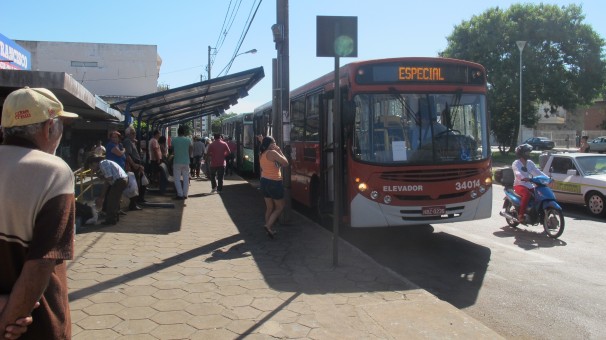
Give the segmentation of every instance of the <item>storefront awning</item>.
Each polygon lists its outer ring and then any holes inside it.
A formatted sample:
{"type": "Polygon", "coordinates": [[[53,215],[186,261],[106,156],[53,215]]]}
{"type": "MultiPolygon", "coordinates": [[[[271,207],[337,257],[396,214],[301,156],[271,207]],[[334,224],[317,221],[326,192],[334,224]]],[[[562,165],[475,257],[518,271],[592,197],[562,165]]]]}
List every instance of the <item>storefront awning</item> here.
{"type": "Polygon", "coordinates": [[[30,71],[24,70],[0,70],[0,106],[8,94],[20,88],[27,86],[32,88],[39,87],[46,88],[53,92],[62,103],[66,111],[73,112],[79,114],[81,118],[87,121],[123,121],[124,117],[120,112],[112,108],[100,98],[96,96],[88,90],[81,84],[68,74],[63,72],[30,71]]]}
{"type": "Polygon", "coordinates": [[[238,73],[204,81],[177,88],[133,98],[112,104],[113,108],[120,110],[126,117],[127,122],[130,116],[146,123],[152,127],[156,127],[176,124],[212,114],[218,116],[224,113],[227,109],[236,104],[238,100],[248,95],[248,91],[264,77],[264,68],[260,67],[238,73]]]}

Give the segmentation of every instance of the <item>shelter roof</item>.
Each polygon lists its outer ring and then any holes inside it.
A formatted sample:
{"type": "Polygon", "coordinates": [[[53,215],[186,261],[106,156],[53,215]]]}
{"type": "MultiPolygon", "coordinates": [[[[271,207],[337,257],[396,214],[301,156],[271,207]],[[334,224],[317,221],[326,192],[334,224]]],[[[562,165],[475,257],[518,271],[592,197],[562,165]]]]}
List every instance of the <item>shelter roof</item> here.
{"type": "Polygon", "coordinates": [[[264,77],[263,67],[249,70],[188,85],[137,97],[115,103],[111,105],[125,114],[127,118],[131,116],[152,125],[170,125],[213,114],[218,116],[237,103],[238,99],[248,96],[248,91],[264,77]]]}

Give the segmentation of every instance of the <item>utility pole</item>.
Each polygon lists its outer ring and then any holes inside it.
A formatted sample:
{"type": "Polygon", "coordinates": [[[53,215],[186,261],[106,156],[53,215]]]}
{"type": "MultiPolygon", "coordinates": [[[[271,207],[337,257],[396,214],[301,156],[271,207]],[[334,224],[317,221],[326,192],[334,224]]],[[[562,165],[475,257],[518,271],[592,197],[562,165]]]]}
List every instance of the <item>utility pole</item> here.
{"type": "MultiPolygon", "coordinates": [[[[207,80],[211,80],[211,51],[212,49],[210,45],[208,47],[208,55],[207,74],[207,80]]],[[[207,122],[206,126],[208,138],[212,134],[211,123],[211,119],[212,115],[208,113],[207,118],[207,122]]]]}
{"type": "MultiPolygon", "coordinates": [[[[288,8],[288,0],[276,0],[277,19],[277,23],[271,27],[277,52],[277,70],[276,87],[273,92],[274,100],[279,98],[278,102],[273,111],[275,117],[272,117],[273,127],[272,134],[279,146],[281,146],[288,161],[291,162],[290,128],[289,85],[289,31],[288,8]]],[[[291,189],[290,166],[283,167],[283,179],[285,208],[281,217],[281,222],[288,222],[291,211],[291,189]]]]}

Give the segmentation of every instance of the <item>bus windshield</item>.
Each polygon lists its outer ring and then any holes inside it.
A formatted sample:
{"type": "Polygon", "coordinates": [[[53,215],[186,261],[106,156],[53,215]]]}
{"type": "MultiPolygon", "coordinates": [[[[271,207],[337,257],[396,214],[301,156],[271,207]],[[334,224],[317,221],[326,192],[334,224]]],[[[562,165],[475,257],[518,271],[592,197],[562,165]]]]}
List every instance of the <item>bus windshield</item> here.
{"type": "Polygon", "coordinates": [[[447,94],[441,93],[421,93],[357,94],[353,99],[355,106],[355,120],[353,144],[354,158],[364,162],[385,164],[420,163],[443,163],[464,162],[485,159],[489,156],[486,98],[484,94],[465,94],[460,92],[447,94]]]}

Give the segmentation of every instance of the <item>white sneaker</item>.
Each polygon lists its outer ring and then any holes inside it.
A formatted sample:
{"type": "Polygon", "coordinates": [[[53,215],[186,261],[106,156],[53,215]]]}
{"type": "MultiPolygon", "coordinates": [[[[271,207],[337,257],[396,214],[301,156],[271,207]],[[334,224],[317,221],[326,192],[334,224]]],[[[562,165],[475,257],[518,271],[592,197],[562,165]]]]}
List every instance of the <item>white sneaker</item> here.
{"type": "Polygon", "coordinates": [[[211,192],[211,194],[215,193],[218,191],[216,189],[212,189],[211,192]]]}

